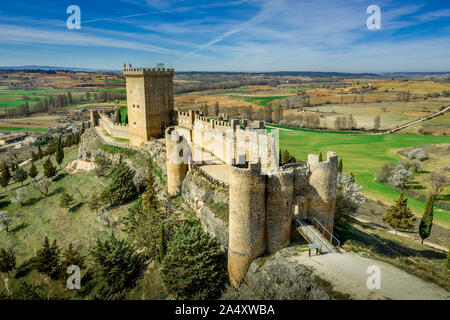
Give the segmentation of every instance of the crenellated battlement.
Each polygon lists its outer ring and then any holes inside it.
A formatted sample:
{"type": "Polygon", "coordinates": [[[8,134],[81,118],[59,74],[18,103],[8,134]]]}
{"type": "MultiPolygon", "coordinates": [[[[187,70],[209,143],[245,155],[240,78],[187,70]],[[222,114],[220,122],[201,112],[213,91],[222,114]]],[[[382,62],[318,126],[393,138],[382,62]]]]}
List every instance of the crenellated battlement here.
{"type": "Polygon", "coordinates": [[[131,68],[127,69],[123,70],[125,76],[146,76],[155,77],[168,76],[172,76],[173,78],[174,73],[174,69],[162,68],[131,68]]]}

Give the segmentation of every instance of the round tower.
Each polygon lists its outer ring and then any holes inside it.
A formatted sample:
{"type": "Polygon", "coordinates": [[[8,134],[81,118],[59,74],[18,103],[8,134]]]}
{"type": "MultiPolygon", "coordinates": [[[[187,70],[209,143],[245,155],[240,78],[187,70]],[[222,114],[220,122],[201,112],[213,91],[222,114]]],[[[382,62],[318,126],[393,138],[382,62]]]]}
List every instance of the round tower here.
{"type": "Polygon", "coordinates": [[[282,249],[289,245],[291,236],[292,213],[294,182],[294,170],[291,168],[285,169],[281,168],[276,174],[267,177],[266,205],[266,219],[267,241],[267,250],[269,253],[273,253],[282,249]]]}
{"type": "Polygon", "coordinates": [[[166,131],[166,147],[167,169],[167,186],[169,195],[175,196],[179,194],[181,190],[181,185],[183,181],[186,174],[188,161],[187,163],[186,159],[187,159],[186,151],[183,145],[183,137],[178,134],[173,128],[168,128],[166,131]]]}
{"type": "Polygon", "coordinates": [[[264,253],[266,245],[265,242],[265,186],[266,176],[261,175],[261,169],[259,164],[249,164],[249,168],[241,168],[234,166],[230,166],[229,187],[229,235],[228,258],[228,271],[231,284],[236,288],[240,286],[249,267],[253,260],[264,253]]]}
{"type": "Polygon", "coordinates": [[[319,155],[308,155],[308,164],[311,172],[310,181],[311,188],[310,197],[311,206],[308,215],[310,217],[314,217],[321,223],[331,232],[333,232],[335,207],[336,201],[336,192],[338,169],[338,157],[336,153],[332,152],[327,152],[327,161],[323,162],[319,162],[319,155]]]}

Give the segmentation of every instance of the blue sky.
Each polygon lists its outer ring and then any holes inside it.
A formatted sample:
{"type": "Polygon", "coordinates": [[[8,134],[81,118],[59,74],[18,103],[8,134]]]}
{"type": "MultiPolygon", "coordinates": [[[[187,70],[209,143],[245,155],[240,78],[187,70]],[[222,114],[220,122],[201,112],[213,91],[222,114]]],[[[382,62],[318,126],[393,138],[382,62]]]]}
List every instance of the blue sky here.
{"type": "Polygon", "coordinates": [[[25,65],[41,65],[120,69],[123,62],[131,63],[135,66],[154,66],[159,61],[180,71],[293,71],[387,72],[422,71],[450,71],[450,1],[333,0],[194,0],[85,0],[55,1],[17,0],[0,3],[0,66],[25,65]],[[81,8],[81,30],[67,30],[67,6],[75,4],[81,8]],[[367,30],[366,21],[369,16],[366,12],[368,5],[378,5],[381,9],[381,30],[367,30]]]}

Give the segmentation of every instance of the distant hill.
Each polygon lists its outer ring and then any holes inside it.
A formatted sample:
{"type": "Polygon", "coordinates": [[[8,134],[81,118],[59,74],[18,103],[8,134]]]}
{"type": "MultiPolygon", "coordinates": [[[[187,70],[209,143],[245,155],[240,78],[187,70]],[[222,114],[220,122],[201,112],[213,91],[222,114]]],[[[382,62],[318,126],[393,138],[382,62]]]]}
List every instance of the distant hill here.
{"type": "Polygon", "coordinates": [[[93,69],[89,68],[69,67],[47,66],[28,65],[26,66],[0,66],[0,70],[18,70],[16,71],[23,70],[33,70],[40,71],[38,70],[47,71],[64,71],[85,72],[104,72],[117,73],[122,72],[118,70],[104,69],[93,69]]]}

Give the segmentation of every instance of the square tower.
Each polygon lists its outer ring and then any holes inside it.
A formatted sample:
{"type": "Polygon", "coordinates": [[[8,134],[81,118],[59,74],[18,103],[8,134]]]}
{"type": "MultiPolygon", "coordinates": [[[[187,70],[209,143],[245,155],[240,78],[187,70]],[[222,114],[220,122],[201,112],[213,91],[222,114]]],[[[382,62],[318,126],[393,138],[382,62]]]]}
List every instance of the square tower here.
{"type": "Polygon", "coordinates": [[[150,137],[158,138],[164,135],[165,128],[172,124],[174,106],[173,89],[173,81],[174,69],[155,68],[151,69],[124,69],[124,74],[126,78],[127,104],[130,144],[133,146],[139,146],[148,141],[150,137]]]}

